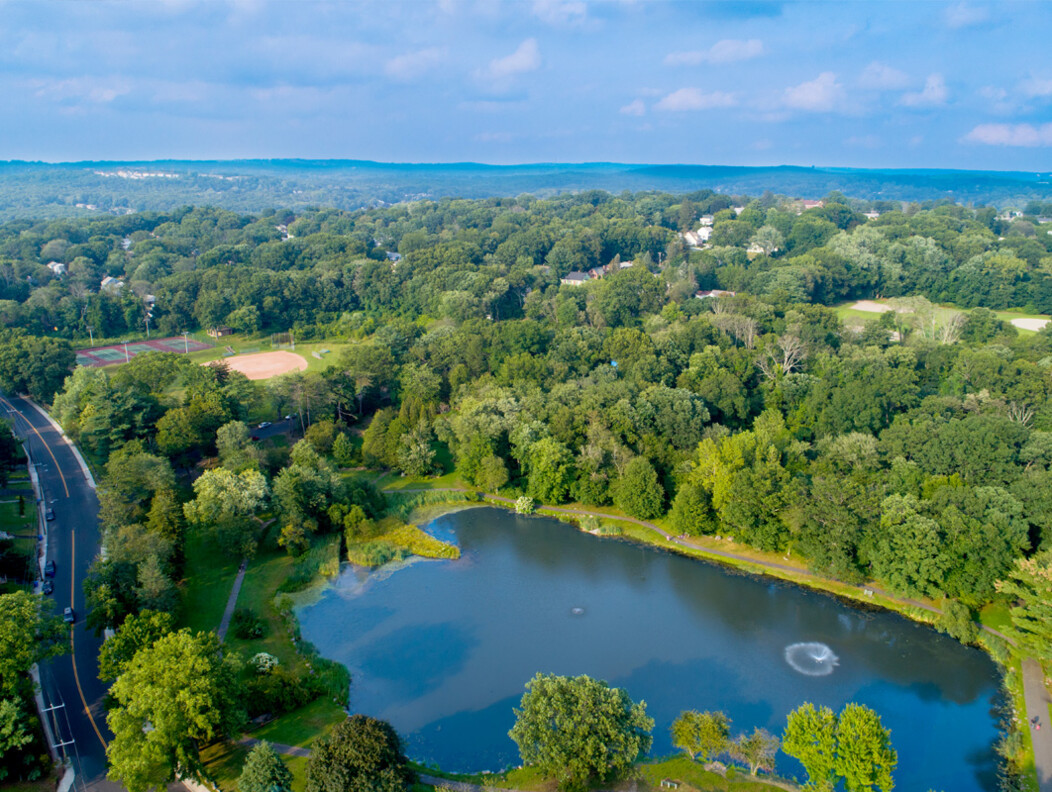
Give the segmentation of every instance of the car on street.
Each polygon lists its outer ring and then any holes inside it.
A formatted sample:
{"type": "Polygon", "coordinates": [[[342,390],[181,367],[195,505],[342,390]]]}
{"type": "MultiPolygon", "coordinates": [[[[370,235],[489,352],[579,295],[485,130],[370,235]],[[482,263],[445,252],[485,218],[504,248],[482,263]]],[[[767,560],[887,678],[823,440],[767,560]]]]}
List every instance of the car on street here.
{"type": "Polygon", "coordinates": [[[55,519],[55,511],[51,508],[46,509],[46,520],[50,522],[55,519]]]}
{"type": "Polygon", "coordinates": [[[256,427],[259,429],[263,429],[267,428],[271,426],[271,422],[267,421],[263,421],[256,427]]]}
{"type": "Polygon", "coordinates": [[[42,586],[42,591],[44,595],[52,595],[54,588],[54,584],[53,580],[49,579],[45,579],[42,586]]]}
{"type": "Polygon", "coordinates": [[[75,610],[71,607],[66,607],[63,612],[63,621],[67,624],[71,624],[75,623],[76,617],[75,610]]]}
{"type": "Polygon", "coordinates": [[[47,578],[54,578],[56,574],[56,562],[53,560],[47,562],[44,572],[47,578]]]}
{"type": "Polygon", "coordinates": [[[293,414],[289,414],[284,416],[284,420],[286,421],[290,421],[294,418],[293,414]]]}

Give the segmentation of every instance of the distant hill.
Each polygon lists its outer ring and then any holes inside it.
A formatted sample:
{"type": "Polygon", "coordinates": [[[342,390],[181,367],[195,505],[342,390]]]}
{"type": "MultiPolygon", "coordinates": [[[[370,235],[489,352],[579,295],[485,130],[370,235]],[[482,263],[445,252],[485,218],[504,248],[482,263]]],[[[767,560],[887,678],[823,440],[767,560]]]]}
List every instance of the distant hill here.
{"type": "Polygon", "coordinates": [[[185,205],[215,205],[238,211],[319,206],[353,209],[410,200],[449,197],[479,198],[530,193],[543,196],[561,192],[598,189],[610,192],[656,190],[678,193],[704,189],[757,196],[766,191],[802,198],[819,198],[836,189],[853,198],[875,200],[930,201],[944,199],[971,205],[1020,206],[1030,200],[1052,200],[1052,173],[927,170],[876,170],[794,167],[752,167],[594,163],[497,166],[472,163],[436,164],[394,164],[347,160],[275,160],[175,161],[146,162],[0,163],[0,219],[85,216],[106,212],[163,210],[185,205]]]}

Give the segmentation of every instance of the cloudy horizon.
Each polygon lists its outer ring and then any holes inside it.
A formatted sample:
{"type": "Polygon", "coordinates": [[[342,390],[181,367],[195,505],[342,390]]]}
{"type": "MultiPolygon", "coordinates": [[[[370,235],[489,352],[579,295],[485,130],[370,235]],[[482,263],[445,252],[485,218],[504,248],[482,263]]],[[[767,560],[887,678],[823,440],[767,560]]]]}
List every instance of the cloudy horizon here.
{"type": "Polygon", "coordinates": [[[0,131],[0,159],[45,161],[276,158],[373,160],[383,162],[608,162],[1052,171],[1052,62],[1043,56],[1052,21],[1035,3],[632,2],[628,0],[427,0],[381,3],[169,0],[156,3],[90,2],[8,2],[0,32],[0,80],[9,104],[0,131]]]}

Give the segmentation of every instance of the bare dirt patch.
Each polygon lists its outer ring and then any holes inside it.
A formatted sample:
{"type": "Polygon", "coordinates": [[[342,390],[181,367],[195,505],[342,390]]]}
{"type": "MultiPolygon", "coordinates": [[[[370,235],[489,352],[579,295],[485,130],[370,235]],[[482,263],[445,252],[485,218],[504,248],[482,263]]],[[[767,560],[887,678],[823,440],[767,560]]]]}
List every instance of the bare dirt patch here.
{"type": "Polygon", "coordinates": [[[1041,331],[1050,320],[1046,319],[1032,318],[1016,318],[1011,320],[1011,324],[1016,327],[1021,329],[1033,331],[1041,331]]]}
{"type": "Polygon", "coordinates": [[[892,306],[880,303],[870,300],[863,300],[857,302],[850,307],[854,310],[876,313],[883,313],[895,310],[892,306]]]}
{"type": "Polygon", "coordinates": [[[276,351],[271,352],[242,355],[224,358],[220,361],[213,361],[209,364],[225,363],[230,369],[241,373],[251,380],[263,380],[294,371],[303,371],[307,369],[308,363],[305,358],[298,354],[287,351],[276,351]]]}

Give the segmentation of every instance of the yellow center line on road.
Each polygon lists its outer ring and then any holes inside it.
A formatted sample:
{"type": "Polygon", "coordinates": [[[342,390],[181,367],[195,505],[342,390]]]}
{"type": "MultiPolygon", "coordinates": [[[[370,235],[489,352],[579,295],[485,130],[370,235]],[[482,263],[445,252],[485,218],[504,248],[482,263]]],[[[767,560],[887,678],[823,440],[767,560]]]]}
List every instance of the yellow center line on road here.
{"type": "Polygon", "coordinates": [[[24,419],[31,430],[35,433],[44,445],[54,462],[56,471],[59,473],[64,489],[66,497],[70,497],[68,486],[64,475],[55,455],[50,446],[37,429],[26,417],[9,402],[5,399],[0,398],[0,402],[4,404],[13,412],[24,419]]]}
{"type": "MultiPolygon", "coordinates": [[[[95,720],[86,700],[79,678],[76,661],[74,638],[75,631],[72,624],[70,630],[71,663],[73,668],[74,680],[84,708],[92,727],[105,750],[108,746],[95,720]]],[[[70,605],[72,609],[75,587],[75,556],[72,551],[75,545],[75,528],[71,532],[71,582],[70,605]]]]}

